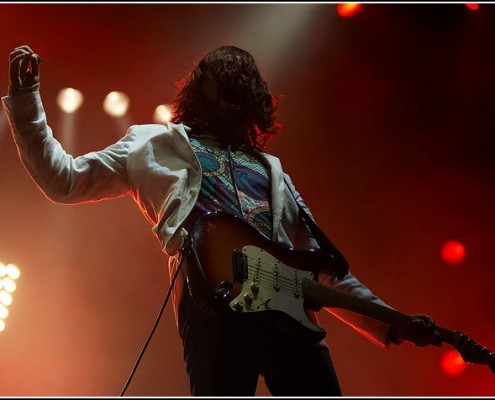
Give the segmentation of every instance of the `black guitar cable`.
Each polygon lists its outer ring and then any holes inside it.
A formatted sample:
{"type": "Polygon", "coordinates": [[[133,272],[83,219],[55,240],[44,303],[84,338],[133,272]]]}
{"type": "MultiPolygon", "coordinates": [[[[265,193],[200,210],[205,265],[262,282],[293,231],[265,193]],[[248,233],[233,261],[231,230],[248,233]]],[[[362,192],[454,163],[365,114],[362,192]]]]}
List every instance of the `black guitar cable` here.
{"type": "Polygon", "coordinates": [[[129,376],[119,396],[119,397],[123,397],[130,383],[145,352],[158,325],[162,315],[170,296],[179,272],[182,266],[185,256],[184,250],[185,246],[183,245],[179,251],[181,252],[181,259],[172,278],[164,301],[160,309],[154,324],[146,341],[141,350],[139,355],[129,376]]]}

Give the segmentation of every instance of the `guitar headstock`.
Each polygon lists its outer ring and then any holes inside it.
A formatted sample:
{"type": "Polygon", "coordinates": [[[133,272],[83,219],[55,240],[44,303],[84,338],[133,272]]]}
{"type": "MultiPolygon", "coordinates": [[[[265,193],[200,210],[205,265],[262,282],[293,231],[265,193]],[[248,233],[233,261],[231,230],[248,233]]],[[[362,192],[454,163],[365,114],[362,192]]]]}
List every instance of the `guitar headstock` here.
{"type": "Polygon", "coordinates": [[[466,363],[478,364],[482,364],[487,365],[495,374],[495,354],[466,335],[464,333],[456,331],[455,334],[455,341],[456,342],[452,343],[457,350],[460,354],[466,363]]]}

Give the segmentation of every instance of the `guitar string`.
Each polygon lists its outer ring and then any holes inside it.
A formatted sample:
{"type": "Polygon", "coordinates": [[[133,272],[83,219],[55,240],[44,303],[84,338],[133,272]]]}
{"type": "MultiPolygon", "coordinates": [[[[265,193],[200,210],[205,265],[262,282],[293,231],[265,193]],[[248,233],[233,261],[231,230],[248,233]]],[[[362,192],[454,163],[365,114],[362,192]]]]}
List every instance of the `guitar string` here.
{"type": "MultiPolygon", "coordinates": [[[[283,289],[285,291],[292,293],[298,293],[302,292],[302,277],[301,278],[296,286],[294,280],[283,276],[279,275],[278,280],[278,285],[279,289],[283,289]]],[[[274,288],[273,281],[275,280],[273,272],[260,269],[254,265],[248,265],[248,270],[254,275],[258,274],[258,275],[269,281],[267,286],[273,286],[274,288]]],[[[266,265],[272,265],[267,263],[263,263],[266,265]]],[[[251,258],[252,260],[255,258],[251,258]]]]}
{"type": "MultiPolygon", "coordinates": [[[[257,274],[260,284],[267,284],[263,287],[273,286],[274,279],[273,274],[269,271],[260,270],[253,266],[248,266],[248,270],[252,273],[253,276],[257,274]]],[[[284,278],[279,281],[279,288],[288,291],[294,291],[295,287],[294,285],[294,281],[284,278]]]]}
{"type": "MultiPolygon", "coordinates": [[[[255,266],[251,265],[248,265],[248,269],[253,275],[257,275],[256,274],[267,281],[269,280],[269,286],[274,286],[270,282],[272,282],[275,280],[274,273],[265,270],[259,269],[255,266]]],[[[279,287],[289,291],[294,291],[296,287],[295,282],[289,278],[285,277],[279,275],[279,287]]],[[[299,280],[297,287],[299,289],[301,284],[301,280],[299,280]]]]}
{"type": "MultiPolygon", "coordinates": [[[[260,265],[263,267],[273,267],[275,266],[273,262],[269,262],[263,261],[259,258],[249,256],[245,255],[247,259],[252,262],[256,262],[258,265],[248,264],[248,271],[253,274],[257,273],[260,278],[259,280],[260,286],[267,287],[273,287],[274,273],[258,267],[260,265]]],[[[294,280],[283,276],[279,275],[280,291],[286,291],[293,292],[294,288],[294,280]]],[[[491,352],[486,348],[475,342],[478,346],[483,347],[483,350],[489,353],[488,358],[485,362],[480,362],[488,365],[495,373],[495,366],[490,365],[495,362],[495,353],[491,352]]],[[[454,335],[459,333],[450,331],[440,327],[437,327],[448,333],[454,335]]],[[[308,278],[302,275],[298,285],[300,287],[303,278],[308,278]]],[[[284,265],[280,265],[282,267],[294,269],[295,268],[284,265]]],[[[408,320],[407,316],[398,314],[399,317],[403,317],[408,320]]]]}
{"type": "MultiPolygon", "coordinates": [[[[256,262],[260,264],[264,267],[274,267],[274,264],[270,262],[262,261],[258,258],[247,256],[247,259],[252,261],[256,260],[256,262]]],[[[293,279],[289,278],[285,276],[279,275],[280,280],[285,280],[288,282],[293,282],[293,279]]],[[[296,271],[299,271],[292,267],[288,267],[288,266],[282,264],[280,267],[282,267],[281,270],[282,272],[283,268],[290,268],[296,271]]],[[[250,264],[248,262],[248,269],[251,268],[256,268],[256,265],[250,264]]],[[[267,273],[271,273],[272,272],[265,270],[267,269],[262,269],[260,270],[267,273]]],[[[303,278],[308,278],[305,276],[301,276],[301,281],[302,279],[303,278]]],[[[302,272],[312,272],[310,271],[300,271],[302,272]]]]}
{"type": "MultiPolygon", "coordinates": [[[[274,263],[272,262],[267,261],[263,261],[259,258],[250,256],[247,255],[246,257],[247,259],[252,261],[255,260],[261,264],[265,266],[274,266],[274,263]]],[[[282,263],[280,260],[276,259],[275,260],[281,264],[280,267],[286,268],[290,268],[290,269],[302,272],[310,272],[312,271],[304,270],[299,270],[293,267],[288,266],[282,263]]],[[[247,265],[251,265],[253,264],[249,264],[247,265]]]]}
{"type": "MultiPolygon", "coordinates": [[[[252,275],[257,275],[255,274],[271,277],[274,279],[275,273],[271,271],[268,271],[264,269],[259,269],[257,266],[253,265],[248,265],[248,270],[254,274],[252,275]]],[[[278,280],[284,283],[291,285],[295,282],[294,279],[292,279],[286,276],[284,276],[279,273],[278,278],[278,280]]]]}
{"type": "MultiPolygon", "coordinates": [[[[265,287],[265,288],[268,287],[274,288],[273,281],[268,277],[264,277],[266,278],[260,281],[260,286],[265,287]]],[[[295,291],[293,286],[283,285],[278,285],[279,291],[286,292],[293,292],[295,291]]]]}

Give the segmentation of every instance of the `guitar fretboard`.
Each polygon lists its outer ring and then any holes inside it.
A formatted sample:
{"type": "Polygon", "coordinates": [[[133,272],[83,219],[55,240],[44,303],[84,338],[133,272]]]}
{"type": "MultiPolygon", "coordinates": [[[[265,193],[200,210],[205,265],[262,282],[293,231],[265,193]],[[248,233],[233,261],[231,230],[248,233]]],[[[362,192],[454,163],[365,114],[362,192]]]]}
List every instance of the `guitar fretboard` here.
{"type": "MultiPolygon", "coordinates": [[[[356,296],[322,284],[310,279],[304,279],[302,284],[304,295],[315,300],[324,307],[334,307],[341,308],[361,314],[386,323],[401,325],[405,325],[411,321],[412,317],[387,306],[362,299],[356,296]]],[[[443,341],[455,346],[459,340],[459,333],[454,331],[449,330],[436,325],[436,329],[440,334],[443,341]]]]}

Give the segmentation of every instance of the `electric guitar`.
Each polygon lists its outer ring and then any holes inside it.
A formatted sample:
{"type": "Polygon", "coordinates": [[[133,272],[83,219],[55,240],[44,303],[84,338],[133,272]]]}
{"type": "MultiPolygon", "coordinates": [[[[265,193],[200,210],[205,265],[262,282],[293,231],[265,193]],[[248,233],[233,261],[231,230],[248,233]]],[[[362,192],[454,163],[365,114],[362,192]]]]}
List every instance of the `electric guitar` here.
{"type": "MultiPolygon", "coordinates": [[[[391,324],[407,324],[412,317],[388,307],[362,299],[353,295],[319,283],[315,279],[318,270],[322,268],[332,268],[332,260],[329,255],[317,250],[293,249],[281,246],[263,236],[253,227],[238,217],[222,212],[211,212],[203,215],[198,219],[188,236],[189,244],[185,269],[187,285],[194,301],[209,313],[224,312],[237,314],[247,318],[267,317],[271,321],[275,321],[297,336],[308,342],[316,342],[324,338],[326,333],[316,322],[314,312],[324,307],[334,307],[346,309],[391,324]]],[[[453,331],[436,325],[435,329],[441,334],[442,341],[455,347],[466,363],[485,364],[495,373],[495,354],[459,331],[453,331]]]]}

